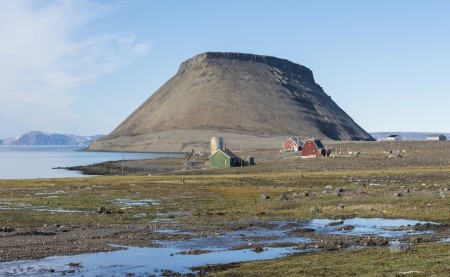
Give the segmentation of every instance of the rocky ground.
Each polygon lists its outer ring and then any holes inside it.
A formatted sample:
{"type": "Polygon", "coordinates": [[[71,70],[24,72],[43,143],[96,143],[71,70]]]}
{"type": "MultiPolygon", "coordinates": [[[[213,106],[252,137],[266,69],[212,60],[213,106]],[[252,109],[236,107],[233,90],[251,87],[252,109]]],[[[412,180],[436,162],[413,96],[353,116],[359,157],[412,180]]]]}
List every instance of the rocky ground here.
{"type": "MultiPolygon", "coordinates": [[[[37,259],[52,256],[59,256],[98,252],[115,251],[119,249],[117,245],[145,247],[155,247],[159,245],[154,241],[177,241],[199,237],[217,236],[226,230],[236,230],[236,225],[233,221],[223,227],[222,231],[212,228],[203,228],[199,229],[181,224],[177,226],[189,233],[161,233],[154,230],[168,227],[163,224],[129,225],[116,225],[78,226],[54,224],[55,225],[20,228],[0,228],[0,262],[30,259],[37,259]]],[[[292,228],[288,236],[312,239],[310,242],[300,243],[287,242],[283,243],[270,243],[264,242],[272,240],[273,236],[257,237],[262,242],[258,244],[243,244],[232,249],[251,249],[255,251],[264,251],[264,247],[280,247],[293,246],[299,249],[304,249],[332,251],[352,247],[388,246],[392,239],[373,235],[348,236],[344,235],[322,234],[308,228],[292,228]]],[[[450,225],[421,224],[414,226],[403,226],[399,228],[418,232],[417,234],[407,236],[396,241],[406,244],[438,242],[448,238],[450,231],[450,225]]],[[[238,227],[240,231],[251,230],[255,228],[255,223],[238,227]]],[[[202,250],[193,250],[182,254],[193,255],[199,254],[202,250]]],[[[261,228],[271,229],[270,223],[260,223],[261,228]]],[[[351,230],[354,226],[344,226],[351,230]]]]}

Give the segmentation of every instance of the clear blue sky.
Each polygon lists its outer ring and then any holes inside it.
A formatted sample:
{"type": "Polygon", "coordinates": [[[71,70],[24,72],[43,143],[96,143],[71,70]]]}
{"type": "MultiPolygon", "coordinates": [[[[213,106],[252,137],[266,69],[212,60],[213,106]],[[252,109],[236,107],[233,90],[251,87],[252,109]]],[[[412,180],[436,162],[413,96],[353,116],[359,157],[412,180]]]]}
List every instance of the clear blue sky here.
{"type": "Polygon", "coordinates": [[[272,1],[255,0],[239,1],[174,0],[148,1],[129,0],[125,1],[66,0],[56,1],[0,0],[0,138],[12,137],[32,130],[87,135],[110,132],[154,92],[176,73],[181,62],[205,51],[241,52],[275,56],[306,66],[313,71],[316,81],[334,101],[367,131],[403,131],[450,132],[450,31],[450,1],[444,0],[416,1],[412,0],[272,1]]]}

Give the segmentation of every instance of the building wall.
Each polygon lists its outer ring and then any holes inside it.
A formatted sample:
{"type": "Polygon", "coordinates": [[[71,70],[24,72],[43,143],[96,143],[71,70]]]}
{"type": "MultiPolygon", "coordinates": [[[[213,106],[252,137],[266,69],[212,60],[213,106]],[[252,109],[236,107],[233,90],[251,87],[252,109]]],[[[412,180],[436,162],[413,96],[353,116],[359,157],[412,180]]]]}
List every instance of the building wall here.
{"type": "Polygon", "coordinates": [[[216,167],[231,167],[231,165],[230,158],[222,152],[221,151],[217,151],[216,153],[209,157],[209,166],[216,167]]]}
{"type": "Polygon", "coordinates": [[[283,146],[285,151],[289,151],[294,150],[292,151],[297,151],[299,150],[299,146],[293,139],[289,139],[285,141],[284,140],[283,146]]]}
{"type": "Polygon", "coordinates": [[[311,140],[308,140],[304,142],[302,150],[302,156],[311,156],[313,155],[318,156],[320,155],[320,151],[317,148],[316,144],[311,140]]]}
{"type": "Polygon", "coordinates": [[[426,138],[426,140],[435,141],[446,140],[446,137],[443,135],[439,135],[441,136],[430,136],[426,138]]]}

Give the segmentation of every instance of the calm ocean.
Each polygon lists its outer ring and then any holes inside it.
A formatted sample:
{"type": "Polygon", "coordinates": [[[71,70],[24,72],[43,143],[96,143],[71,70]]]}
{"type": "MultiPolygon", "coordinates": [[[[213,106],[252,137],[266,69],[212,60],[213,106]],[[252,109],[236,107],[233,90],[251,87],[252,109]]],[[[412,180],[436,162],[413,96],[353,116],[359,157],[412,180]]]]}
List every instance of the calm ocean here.
{"type": "MultiPolygon", "coordinates": [[[[78,172],[60,169],[51,169],[57,167],[61,167],[92,164],[107,161],[118,160],[122,159],[122,152],[86,152],[78,151],[80,147],[66,146],[0,146],[0,179],[18,179],[41,178],[53,178],[76,177],[85,176],[78,172]]],[[[138,159],[148,159],[161,157],[174,156],[169,154],[143,153],[130,153],[124,152],[123,157],[125,160],[138,159]]]]}

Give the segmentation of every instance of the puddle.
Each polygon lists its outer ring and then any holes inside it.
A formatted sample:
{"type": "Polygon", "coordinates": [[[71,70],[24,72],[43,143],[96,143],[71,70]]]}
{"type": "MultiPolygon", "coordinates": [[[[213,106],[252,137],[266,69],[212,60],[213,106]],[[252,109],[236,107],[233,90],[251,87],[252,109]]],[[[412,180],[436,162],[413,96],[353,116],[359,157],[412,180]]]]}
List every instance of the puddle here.
{"type": "Polygon", "coordinates": [[[7,206],[0,206],[0,210],[29,210],[39,212],[60,213],[94,213],[94,211],[71,210],[70,210],[59,208],[51,209],[32,205],[24,203],[0,203],[7,206]]]}
{"type": "MultiPolygon", "coordinates": [[[[202,236],[197,233],[191,233],[191,238],[179,240],[166,240],[153,241],[161,247],[153,248],[147,248],[120,246],[120,250],[102,253],[51,257],[39,260],[28,260],[0,263],[0,276],[51,276],[69,274],[85,276],[124,276],[131,275],[143,276],[152,275],[160,276],[164,275],[163,270],[170,270],[184,274],[193,272],[188,269],[191,267],[212,264],[223,264],[238,262],[279,258],[295,253],[316,251],[313,247],[304,249],[295,248],[296,243],[315,243],[311,238],[302,237],[302,230],[310,230],[320,234],[363,235],[371,235],[392,238],[391,244],[403,236],[418,232],[413,230],[413,226],[419,224],[436,223],[421,221],[399,219],[363,218],[355,218],[341,220],[319,219],[304,221],[241,221],[236,223],[240,230],[220,233],[214,236],[202,236]]],[[[186,230],[168,229],[158,229],[154,231],[166,234],[186,234],[186,230]]],[[[360,249],[362,245],[353,245],[350,249],[360,249]]],[[[450,238],[444,238],[443,242],[450,242],[450,238]]]]}
{"type": "Polygon", "coordinates": [[[159,205],[159,200],[153,199],[142,199],[138,200],[132,199],[116,199],[112,201],[115,205],[124,206],[129,206],[127,207],[136,206],[144,206],[159,205]]]}
{"type": "Polygon", "coordinates": [[[37,195],[57,195],[67,193],[64,191],[57,191],[51,192],[45,191],[43,192],[38,192],[34,194],[37,195]]]}
{"type": "Polygon", "coordinates": [[[149,222],[158,223],[162,223],[160,222],[169,223],[177,223],[177,217],[182,217],[191,216],[191,213],[189,212],[159,212],[161,213],[157,213],[156,215],[158,218],[152,220],[149,222]]]}
{"type": "Polygon", "coordinates": [[[243,250],[223,251],[217,251],[206,253],[199,255],[186,255],[178,254],[181,249],[173,248],[145,248],[129,247],[124,250],[94,254],[89,254],[70,256],[52,257],[34,261],[23,261],[0,263],[0,274],[3,276],[47,276],[64,275],[70,273],[85,276],[125,276],[134,274],[140,276],[154,275],[159,276],[163,275],[161,271],[167,269],[181,273],[190,273],[189,267],[206,265],[206,263],[211,264],[223,264],[244,261],[270,259],[285,256],[295,251],[291,248],[268,248],[261,252],[256,253],[248,249],[243,250]]]}
{"type": "Polygon", "coordinates": [[[355,236],[366,235],[373,235],[390,238],[396,238],[408,234],[414,235],[415,234],[423,234],[428,232],[426,231],[414,231],[412,226],[420,224],[422,225],[427,223],[436,224],[431,222],[413,220],[401,219],[366,218],[354,218],[350,219],[340,220],[318,219],[311,220],[305,227],[314,229],[317,233],[326,234],[351,235],[355,236]]]}

